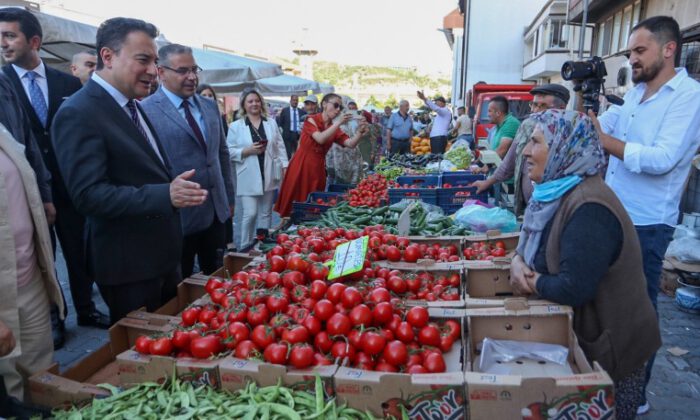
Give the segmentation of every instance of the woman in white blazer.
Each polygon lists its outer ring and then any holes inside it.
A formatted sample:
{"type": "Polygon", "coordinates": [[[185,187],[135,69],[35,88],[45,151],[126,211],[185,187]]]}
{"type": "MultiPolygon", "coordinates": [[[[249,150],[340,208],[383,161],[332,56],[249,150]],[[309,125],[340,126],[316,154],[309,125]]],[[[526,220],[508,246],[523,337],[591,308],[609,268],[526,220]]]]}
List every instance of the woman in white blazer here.
{"type": "Polygon", "coordinates": [[[256,228],[269,229],[271,225],[271,215],[275,191],[279,188],[288,164],[285,146],[277,125],[274,119],[269,118],[266,106],[261,94],[253,89],[246,89],[241,95],[240,100],[241,106],[238,119],[230,125],[227,140],[229,151],[237,176],[236,195],[240,197],[242,206],[241,248],[246,248],[254,242],[256,228]]]}

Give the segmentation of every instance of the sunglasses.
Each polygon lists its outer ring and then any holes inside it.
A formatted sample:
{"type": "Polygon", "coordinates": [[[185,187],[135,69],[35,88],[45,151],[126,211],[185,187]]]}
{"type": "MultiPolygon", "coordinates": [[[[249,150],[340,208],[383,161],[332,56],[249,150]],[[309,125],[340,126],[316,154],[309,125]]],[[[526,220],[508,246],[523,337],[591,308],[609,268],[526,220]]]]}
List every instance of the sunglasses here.
{"type": "Polygon", "coordinates": [[[340,109],[342,111],[344,108],[344,106],[339,103],[335,102],[330,102],[334,107],[336,109],[340,109]]]}

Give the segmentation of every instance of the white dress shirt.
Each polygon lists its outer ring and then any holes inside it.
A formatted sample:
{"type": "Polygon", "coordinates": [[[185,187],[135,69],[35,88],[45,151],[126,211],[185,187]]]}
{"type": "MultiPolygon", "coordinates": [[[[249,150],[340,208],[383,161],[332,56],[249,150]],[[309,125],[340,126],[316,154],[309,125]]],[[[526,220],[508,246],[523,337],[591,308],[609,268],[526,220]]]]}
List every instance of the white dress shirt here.
{"type": "Polygon", "coordinates": [[[430,133],[430,137],[447,136],[449,131],[449,127],[452,120],[452,115],[450,111],[447,107],[439,107],[432,101],[427,98],[424,102],[431,110],[435,111],[437,115],[434,120],[432,128],[430,133]]]}
{"type": "MultiPolygon", "coordinates": [[[[129,99],[118,90],[102,78],[95,72],[92,76],[92,79],[107,91],[125,112],[131,121],[131,113],[127,106],[129,99]]],[[[137,105],[137,112],[140,123],[147,135],[149,143],[160,160],[164,162],[156,143],[155,138],[137,105]]]]}
{"type": "Polygon", "coordinates": [[[295,132],[300,132],[299,109],[290,106],[290,131],[295,132]]]}
{"type": "Polygon", "coordinates": [[[624,96],[625,103],[621,106],[613,106],[599,117],[602,129],[606,133],[626,143],[623,161],[611,155],[605,181],[619,198],[635,225],[665,224],[673,227],[678,221],[679,205],[685,183],[691,167],[690,162],[700,146],[700,83],[690,78],[684,68],[676,68],[676,75],[658,90],[653,96],[640,103],[646,87],[646,83],[639,83],[624,96]]]}
{"type": "Polygon", "coordinates": [[[29,78],[25,76],[28,72],[33,71],[38,75],[35,80],[43,94],[46,106],[48,111],[49,103],[48,84],[46,74],[46,69],[42,60],[36,68],[28,70],[12,64],[12,66],[22,83],[25,92],[28,98],[32,98],[29,90],[30,82],[29,78]]]}

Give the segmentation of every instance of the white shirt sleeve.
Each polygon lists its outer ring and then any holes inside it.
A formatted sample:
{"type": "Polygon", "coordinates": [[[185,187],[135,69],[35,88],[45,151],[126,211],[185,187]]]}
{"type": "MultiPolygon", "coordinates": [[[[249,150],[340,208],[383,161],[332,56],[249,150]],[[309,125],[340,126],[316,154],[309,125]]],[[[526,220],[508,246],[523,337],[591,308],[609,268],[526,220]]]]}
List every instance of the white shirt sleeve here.
{"type": "Polygon", "coordinates": [[[664,174],[672,170],[687,153],[696,153],[698,145],[700,138],[700,95],[693,91],[679,96],[664,116],[663,123],[653,144],[648,146],[636,143],[626,142],[624,154],[624,166],[632,172],[637,173],[641,172],[656,175],[664,174]]]}
{"type": "Polygon", "coordinates": [[[613,132],[618,120],[621,110],[620,106],[616,105],[612,105],[611,107],[598,117],[598,121],[600,122],[602,131],[611,136],[613,132]]]}

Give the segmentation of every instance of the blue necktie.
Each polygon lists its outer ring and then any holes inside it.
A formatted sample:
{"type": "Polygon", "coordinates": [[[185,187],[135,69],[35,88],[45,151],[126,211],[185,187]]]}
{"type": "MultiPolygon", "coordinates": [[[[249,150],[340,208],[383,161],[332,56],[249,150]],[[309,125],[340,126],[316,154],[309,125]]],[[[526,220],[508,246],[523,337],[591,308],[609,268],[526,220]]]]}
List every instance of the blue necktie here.
{"type": "Polygon", "coordinates": [[[42,92],[36,81],[37,73],[33,71],[26,72],[26,76],[29,80],[29,86],[30,100],[33,107],[35,111],[37,116],[44,127],[46,127],[48,113],[46,101],[42,92]]]}

